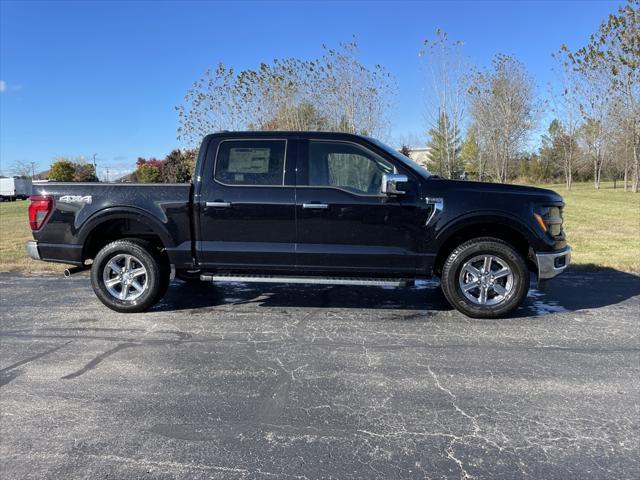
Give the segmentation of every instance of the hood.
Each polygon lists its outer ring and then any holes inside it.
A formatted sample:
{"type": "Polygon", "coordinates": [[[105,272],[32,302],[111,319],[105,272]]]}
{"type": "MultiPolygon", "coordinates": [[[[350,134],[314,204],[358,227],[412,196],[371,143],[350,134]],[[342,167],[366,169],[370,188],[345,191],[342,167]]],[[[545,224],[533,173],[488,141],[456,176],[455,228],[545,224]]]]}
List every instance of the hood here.
{"type": "Polygon", "coordinates": [[[501,194],[520,195],[532,197],[555,203],[563,201],[561,196],[552,190],[541,188],[522,185],[518,185],[495,183],[468,181],[449,180],[437,178],[429,181],[445,182],[449,184],[450,188],[454,189],[458,192],[466,192],[493,194],[501,194]]]}

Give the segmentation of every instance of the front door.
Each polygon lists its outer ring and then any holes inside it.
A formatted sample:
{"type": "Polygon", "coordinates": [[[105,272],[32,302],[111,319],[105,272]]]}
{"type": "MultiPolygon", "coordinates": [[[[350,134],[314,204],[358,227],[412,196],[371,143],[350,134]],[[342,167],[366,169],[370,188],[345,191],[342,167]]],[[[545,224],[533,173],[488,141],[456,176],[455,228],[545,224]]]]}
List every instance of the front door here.
{"type": "Polygon", "coordinates": [[[414,274],[418,265],[419,256],[424,247],[419,241],[424,238],[425,223],[428,211],[419,204],[419,184],[413,180],[408,183],[406,195],[388,196],[381,193],[382,175],[386,173],[407,173],[389,159],[384,158],[362,145],[350,142],[323,140],[310,140],[301,144],[297,173],[297,195],[296,204],[298,223],[298,240],[296,262],[301,271],[307,270],[379,275],[390,274],[414,274]]]}
{"type": "Polygon", "coordinates": [[[287,185],[287,165],[291,163],[294,150],[287,147],[291,140],[283,139],[239,139],[223,140],[207,154],[207,164],[214,166],[205,170],[211,178],[203,178],[197,207],[199,211],[199,236],[196,248],[201,267],[219,270],[237,270],[248,269],[255,271],[295,267],[295,246],[296,236],[295,213],[295,189],[291,172],[291,184],[287,185]]]}

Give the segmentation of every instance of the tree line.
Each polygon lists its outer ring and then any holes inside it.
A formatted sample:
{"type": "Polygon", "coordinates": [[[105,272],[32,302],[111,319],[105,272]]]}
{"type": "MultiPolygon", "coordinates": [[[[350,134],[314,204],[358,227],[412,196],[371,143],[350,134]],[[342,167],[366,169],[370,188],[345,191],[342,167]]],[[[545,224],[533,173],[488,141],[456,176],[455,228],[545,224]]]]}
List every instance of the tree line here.
{"type": "MultiPolygon", "coordinates": [[[[437,29],[433,38],[425,40],[419,52],[424,62],[427,98],[425,142],[429,151],[428,169],[445,178],[464,178],[482,181],[509,182],[517,179],[529,182],[564,182],[568,190],[574,181],[592,181],[598,189],[603,178],[621,180],[625,188],[637,192],[640,181],[640,0],[629,0],[605,20],[583,46],[574,50],[562,44],[554,54],[558,86],[543,99],[532,76],[524,64],[512,55],[497,54],[488,67],[477,67],[465,56],[463,41],[451,40],[446,32],[437,29]],[[540,138],[532,138],[543,122],[548,122],[540,138]]],[[[205,72],[188,90],[182,103],[176,107],[178,118],[177,138],[187,149],[173,151],[163,160],[139,158],[130,180],[177,182],[190,180],[195,162],[197,144],[204,135],[221,130],[317,130],[347,132],[387,138],[396,85],[394,78],[381,64],[366,65],[359,59],[357,42],[355,38],[332,48],[323,45],[323,54],[317,59],[277,59],[253,69],[237,70],[221,63],[205,72]]],[[[411,150],[404,144],[400,150],[410,156],[411,150]]]]}
{"type": "MultiPolygon", "coordinates": [[[[603,22],[585,46],[572,51],[564,44],[553,55],[557,62],[560,87],[559,91],[550,91],[549,100],[543,103],[537,100],[534,82],[523,64],[511,56],[497,55],[490,68],[483,70],[468,68],[471,74],[466,77],[454,77],[466,92],[454,102],[442,100],[438,106],[439,118],[429,143],[434,163],[440,174],[453,179],[463,168],[480,180],[487,178],[502,182],[518,177],[528,181],[563,181],[569,190],[574,180],[591,180],[598,190],[604,176],[615,181],[622,180],[625,188],[637,192],[639,187],[640,165],[640,17],[637,0],[631,0],[603,22]],[[545,111],[553,117],[541,138],[538,150],[527,152],[527,143],[538,119],[545,111]],[[469,123],[464,140],[459,139],[459,111],[467,111],[469,123]]],[[[431,56],[436,74],[450,67],[445,63],[458,55],[459,44],[451,44],[442,32],[437,32],[436,44],[441,46],[440,57],[431,56]]]]}
{"type": "Polygon", "coordinates": [[[540,101],[534,80],[522,63],[512,56],[497,54],[489,68],[481,69],[476,67],[463,56],[463,42],[450,40],[445,32],[437,30],[434,39],[425,41],[422,53],[427,65],[427,83],[432,101],[426,112],[430,123],[428,146],[430,157],[429,167],[445,178],[465,177],[480,180],[506,182],[517,178],[529,182],[563,182],[569,190],[574,180],[591,181],[598,190],[602,179],[622,180],[625,190],[638,191],[640,171],[640,15],[637,0],[631,0],[604,21],[584,46],[573,51],[563,44],[553,53],[560,87],[549,91],[548,100],[540,101]],[[532,134],[545,114],[551,118],[535,149],[531,147],[532,134]]]}

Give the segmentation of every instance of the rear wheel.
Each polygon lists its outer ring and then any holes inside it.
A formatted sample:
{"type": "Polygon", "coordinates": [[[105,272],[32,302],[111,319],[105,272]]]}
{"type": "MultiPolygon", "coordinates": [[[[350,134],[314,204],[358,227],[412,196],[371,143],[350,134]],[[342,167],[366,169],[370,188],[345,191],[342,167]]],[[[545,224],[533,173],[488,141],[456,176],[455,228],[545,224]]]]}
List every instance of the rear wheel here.
{"type": "Polygon", "coordinates": [[[443,268],[441,282],[443,293],[452,306],[466,315],[476,318],[497,318],[505,316],[512,312],[523,302],[529,287],[529,273],[523,257],[509,244],[493,237],[484,237],[470,240],[457,247],[448,257],[443,268]]]}
{"type": "Polygon", "coordinates": [[[168,268],[150,243],[141,241],[125,239],[115,241],[105,246],[96,256],[92,265],[91,274],[91,280],[94,291],[103,304],[115,311],[127,313],[140,312],[146,310],[155,304],[165,293],[169,283],[169,273],[168,268]]]}

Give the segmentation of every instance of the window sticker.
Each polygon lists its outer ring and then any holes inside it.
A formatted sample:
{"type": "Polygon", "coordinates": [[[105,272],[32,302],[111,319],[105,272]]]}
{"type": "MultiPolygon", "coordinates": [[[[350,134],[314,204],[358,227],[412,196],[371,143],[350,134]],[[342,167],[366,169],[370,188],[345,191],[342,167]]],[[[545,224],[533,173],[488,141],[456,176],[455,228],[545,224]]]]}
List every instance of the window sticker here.
{"type": "Polygon", "coordinates": [[[269,173],[270,148],[231,148],[229,152],[228,173],[245,174],[258,174],[269,173]]]}

